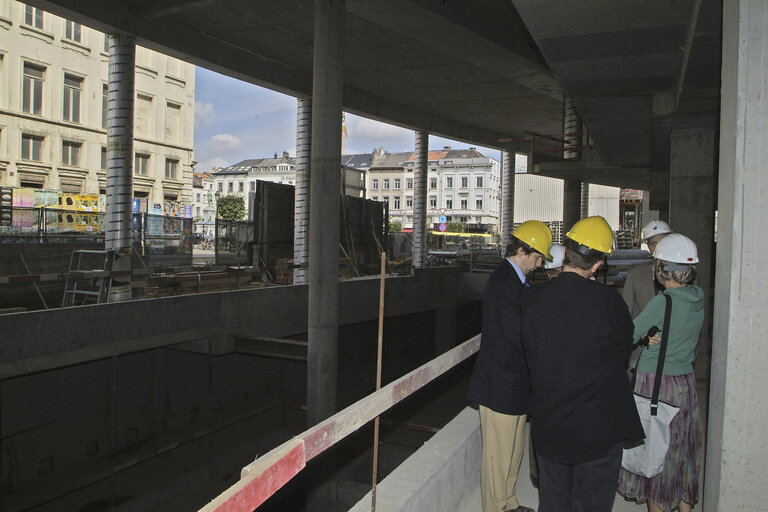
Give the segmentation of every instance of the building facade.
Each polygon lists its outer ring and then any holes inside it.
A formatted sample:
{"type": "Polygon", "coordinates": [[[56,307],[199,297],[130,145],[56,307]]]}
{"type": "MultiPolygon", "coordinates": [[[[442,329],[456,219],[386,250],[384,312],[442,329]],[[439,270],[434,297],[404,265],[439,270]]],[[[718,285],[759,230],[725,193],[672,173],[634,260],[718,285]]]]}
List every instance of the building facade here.
{"type": "MultiPolygon", "coordinates": [[[[245,199],[246,213],[247,219],[249,212],[248,192],[256,192],[256,181],[266,181],[294,186],[296,179],[296,162],[294,157],[290,157],[288,152],[284,151],[280,157],[276,152],[273,158],[250,159],[242,161],[231,166],[215,170],[210,173],[213,183],[214,195],[239,195],[245,199]]],[[[365,197],[365,170],[357,168],[354,164],[363,163],[361,159],[344,156],[341,161],[351,165],[341,165],[341,187],[345,194],[354,197],[365,197]]]]}
{"type": "MultiPolygon", "coordinates": [[[[108,49],[106,34],[28,5],[11,0],[0,0],[0,186],[51,190],[69,193],[106,194],[108,49]]],[[[134,163],[133,195],[145,205],[158,205],[170,201],[189,206],[192,202],[195,66],[137,45],[136,51],[134,163]]]]}
{"type": "MultiPolygon", "coordinates": [[[[442,150],[428,151],[427,201],[427,224],[430,229],[437,228],[443,215],[447,222],[459,222],[465,224],[469,229],[487,232],[497,232],[499,223],[500,172],[499,162],[478,152],[476,148],[455,150],[446,145],[442,150]]],[[[414,172],[415,158],[413,152],[389,153],[379,150],[373,154],[373,160],[365,180],[369,198],[389,203],[390,221],[400,221],[404,230],[413,229],[414,172]]]]}

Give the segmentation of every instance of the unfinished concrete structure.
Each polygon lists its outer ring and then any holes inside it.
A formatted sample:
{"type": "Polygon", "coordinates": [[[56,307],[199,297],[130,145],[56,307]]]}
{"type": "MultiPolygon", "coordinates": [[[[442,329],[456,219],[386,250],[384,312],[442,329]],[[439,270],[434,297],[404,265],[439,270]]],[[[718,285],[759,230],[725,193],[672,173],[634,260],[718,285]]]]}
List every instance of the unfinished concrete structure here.
{"type": "MultiPolygon", "coordinates": [[[[768,379],[768,355],[762,334],[768,303],[763,297],[766,281],[760,256],[766,253],[766,175],[760,168],[768,155],[764,97],[768,90],[763,68],[768,28],[768,6],[761,0],[722,0],[590,2],[523,0],[444,2],[437,0],[262,1],[216,0],[170,2],[33,0],[28,3],[110,33],[128,32],[141,44],[251,82],[302,97],[312,97],[311,201],[308,286],[180,298],[166,309],[151,303],[110,304],[74,310],[22,314],[3,318],[3,395],[3,438],[8,430],[6,413],[30,394],[26,384],[39,391],[40,408],[58,401],[28,380],[50,378],[43,370],[98,359],[105,393],[120,376],[108,363],[116,357],[141,358],[145,349],[181,342],[183,354],[214,353],[240,343],[244,350],[255,331],[275,338],[308,332],[308,418],[320,419],[342,404],[336,333],[348,314],[364,306],[347,287],[373,286],[363,282],[336,286],[336,230],[323,229],[339,187],[335,180],[340,152],[341,109],[415,129],[419,142],[431,133],[492,148],[528,153],[534,172],[567,180],[564,211],[579,211],[580,181],[650,190],[652,207],[677,230],[695,239],[701,253],[700,278],[715,307],[711,335],[705,333],[696,370],[710,385],[704,510],[764,511],[768,412],[758,402],[768,379]],[[551,143],[563,140],[563,97],[569,97],[592,139],[577,161],[553,157],[551,143]],[[291,301],[290,312],[270,301],[274,294],[287,294],[291,301]],[[716,206],[718,215],[717,244],[713,238],[716,206]],[[306,331],[294,322],[307,317],[306,331]],[[218,304],[210,318],[208,300],[218,304]],[[266,313],[250,301],[263,301],[266,313]],[[291,329],[279,328],[282,317],[291,329]]],[[[444,283],[422,268],[411,277],[394,280],[415,291],[416,301],[405,292],[396,308],[430,309],[431,319],[458,305],[455,292],[427,301],[444,283]]],[[[186,380],[162,400],[148,395],[152,411],[184,412],[176,418],[197,418],[192,381],[186,380]]],[[[41,446],[28,475],[38,485],[56,466],[41,446]]],[[[130,468],[130,454],[123,451],[102,468],[107,475],[130,468]]],[[[214,430],[184,428],[188,440],[204,439],[215,445],[214,430]]],[[[105,432],[102,442],[115,448],[123,436],[142,436],[139,431],[105,432]]],[[[102,414],[132,415],[142,412],[107,408],[102,414]]],[[[177,440],[146,451],[157,457],[177,440]]],[[[100,444],[88,441],[84,454],[99,453],[100,444]]],[[[20,416],[15,419],[28,426],[42,422],[20,416]]],[[[211,363],[200,366],[201,374],[219,369],[211,363]]],[[[269,373],[274,366],[262,365],[258,370],[269,373]]],[[[76,383],[91,374],[71,377],[76,383]]]]}

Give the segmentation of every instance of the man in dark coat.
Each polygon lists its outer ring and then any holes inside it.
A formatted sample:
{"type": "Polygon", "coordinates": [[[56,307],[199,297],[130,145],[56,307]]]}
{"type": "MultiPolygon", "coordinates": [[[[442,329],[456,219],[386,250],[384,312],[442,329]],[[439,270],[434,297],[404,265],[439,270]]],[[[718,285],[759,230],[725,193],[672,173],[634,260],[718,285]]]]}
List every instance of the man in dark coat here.
{"type": "Polygon", "coordinates": [[[520,337],[520,298],[527,285],[527,275],[542,264],[544,257],[550,258],[551,232],[541,221],[528,221],[521,224],[512,234],[512,240],[506,249],[505,258],[488,279],[483,298],[482,340],[470,383],[468,398],[479,406],[482,439],[481,490],[483,512],[535,512],[531,508],[520,505],[516,493],[516,482],[524,450],[526,416],[531,407],[531,391],[523,346],[520,337]]]}
{"type": "Polygon", "coordinates": [[[613,236],[611,228],[602,217],[589,217],[576,223],[566,236],[563,272],[556,278],[531,288],[523,295],[522,316],[522,332],[531,378],[534,404],[531,419],[531,427],[539,464],[540,512],[611,512],[615,497],[624,442],[642,439],[644,435],[624,368],[632,348],[633,324],[626,305],[616,291],[591,279],[603,261],[604,254],[611,251],[613,236]]]}

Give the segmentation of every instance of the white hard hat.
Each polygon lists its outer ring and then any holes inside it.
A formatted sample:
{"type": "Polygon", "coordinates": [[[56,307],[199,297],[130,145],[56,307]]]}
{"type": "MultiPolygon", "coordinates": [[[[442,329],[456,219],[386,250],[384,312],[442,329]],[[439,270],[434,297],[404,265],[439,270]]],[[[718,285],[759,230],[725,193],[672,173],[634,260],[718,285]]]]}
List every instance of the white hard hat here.
{"type": "MultiPolygon", "coordinates": [[[[689,265],[695,264],[699,262],[696,245],[690,238],[678,233],[671,233],[658,242],[653,257],[656,259],[676,264],[689,265]]],[[[687,267],[677,268],[674,265],[666,270],[682,270],[687,267]]]]}
{"type": "Polygon", "coordinates": [[[642,240],[646,241],[654,236],[672,233],[672,229],[670,227],[666,222],[659,220],[652,220],[643,227],[642,234],[642,240]]]}
{"type": "Polygon", "coordinates": [[[555,269],[563,266],[564,250],[564,246],[560,244],[552,244],[549,249],[549,251],[552,256],[552,262],[545,262],[545,269],[555,269]]]}

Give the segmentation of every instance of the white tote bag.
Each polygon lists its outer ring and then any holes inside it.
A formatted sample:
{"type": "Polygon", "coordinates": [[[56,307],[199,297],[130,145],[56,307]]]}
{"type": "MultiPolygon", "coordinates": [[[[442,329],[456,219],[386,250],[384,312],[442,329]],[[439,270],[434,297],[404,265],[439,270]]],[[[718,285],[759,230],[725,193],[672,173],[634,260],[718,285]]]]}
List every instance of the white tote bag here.
{"type": "Polygon", "coordinates": [[[628,471],[649,478],[658,475],[662,471],[669,446],[670,438],[670,423],[679,411],[679,408],[659,401],[656,416],[651,414],[651,399],[634,394],[634,398],[646,438],[643,444],[633,447],[624,449],[621,467],[628,471]]]}
{"type": "Polygon", "coordinates": [[[679,411],[678,407],[658,401],[666,352],[671,313],[671,299],[670,295],[664,295],[666,302],[665,314],[654,385],[651,399],[634,393],[636,406],[645,435],[645,440],[639,445],[624,449],[621,467],[635,474],[651,478],[661,473],[669,447],[670,439],[670,423],[679,411]]]}

